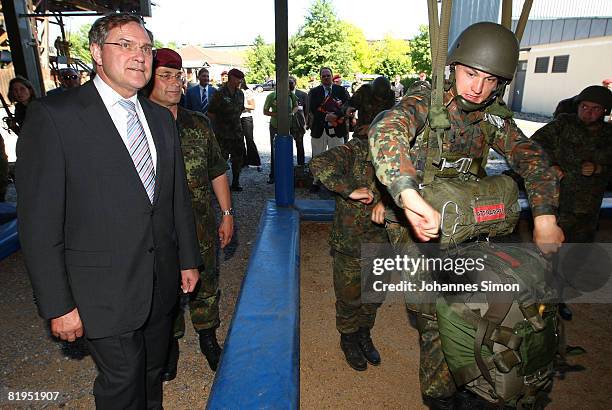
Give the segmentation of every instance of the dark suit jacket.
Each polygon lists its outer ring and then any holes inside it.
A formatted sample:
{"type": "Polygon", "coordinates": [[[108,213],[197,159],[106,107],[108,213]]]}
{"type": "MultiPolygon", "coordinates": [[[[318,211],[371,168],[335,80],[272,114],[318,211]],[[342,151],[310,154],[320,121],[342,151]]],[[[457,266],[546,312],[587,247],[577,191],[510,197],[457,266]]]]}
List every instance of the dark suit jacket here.
{"type": "Polygon", "coordinates": [[[308,123],[309,103],[308,98],[308,94],[302,90],[296,89],[295,94],[299,105],[303,108],[302,112],[298,111],[295,116],[299,118],[299,124],[303,124],[302,129],[308,123]]]}
{"type": "MultiPolygon", "coordinates": [[[[195,86],[188,89],[185,96],[185,103],[184,107],[190,110],[200,112],[206,114],[203,110],[201,99],[200,89],[199,84],[195,86]]],[[[207,85],[208,91],[208,100],[209,106],[213,96],[217,91],[217,89],[209,84],[207,85]]]]}
{"type": "Polygon", "coordinates": [[[92,81],[78,88],[31,102],[18,144],[17,178],[19,231],[21,243],[40,315],[48,319],[62,316],[77,306],[88,338],[97,338],[117,335],[142,327],[151,307],[154,280],[159,290],[162,306],[168,313],[176,303],[180,270],[201,265],[189,191],[175,122],[169,111],[143,98],[139,98],[156,146],[157,164],[154,200],[151,204],[130,156],[92,81]]]}
{"type": "MultiPolygon", "coordinates": [[[[312,117],[311,132],[311,138],[319,138],[323,134],[326,114],[319,109],[325,98],[325,93],[323,85],[320,85],[310,90],[308,95],[309,105],[309,110],[312,117]]],[[[343,105],[350,97],[348,93],[344,87],[332,84],[331,96],[336,99],[340,100],[343,105]]],[[[339,137],[345,137],[348,133],[348,127],[343,123],[334,128],[335,134],[339,137]]],[[[337,113],[341,113],[339,109],[337,113]]]]}

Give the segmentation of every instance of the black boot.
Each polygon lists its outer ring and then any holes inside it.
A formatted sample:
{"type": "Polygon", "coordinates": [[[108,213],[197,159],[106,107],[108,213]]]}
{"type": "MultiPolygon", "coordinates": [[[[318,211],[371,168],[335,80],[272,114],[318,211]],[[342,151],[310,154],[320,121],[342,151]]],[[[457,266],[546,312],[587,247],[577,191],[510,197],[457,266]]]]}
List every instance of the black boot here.
{"type": "Polygon", "coordinates": [[[366,359],[363,354],[359,345],[359,335],[357,331],[353,333],[347,334],[341,333],[340,346],[345,356],[347,363],[354,369],[358,371],[363,371],[367,369],[367,363],[366,359]]]}
{"type": "Polygon", "coordinates": [[[164,369],[162,373],[162,381],[166,382],[175,379],[177,374],[177,367],[179,356],[179,340],[173,337],[170,342],[168,350],[168,354],[166,362],[164,369]]]}
{"type": "Polygon", "coordinates": [[[206,329],[199,331],[199,337],[200,347],[202,352],[206,358],[211,369],[211,370],[216,371],[219,361],[222,350],[217,341],[216,334],[216,327],[211,329],[206,329]]]}
{"type": "Polygon", "coordinates": [[[455,400],[454,396],[443,398],[436,398],[428,396],[423,396],[423,401],[426,406],[431,410],[456,410],[455,404],[455,400]]]}
{"type": "Polygon", "coordinates": [[[379,353],[374,345],[370,335],[370,329],[366,328],[360,327],[358,332],[359,336],[358,342],[361,350],[364,356],[369,363],[376,366],[381,363],[381,358],[379,353]]]}

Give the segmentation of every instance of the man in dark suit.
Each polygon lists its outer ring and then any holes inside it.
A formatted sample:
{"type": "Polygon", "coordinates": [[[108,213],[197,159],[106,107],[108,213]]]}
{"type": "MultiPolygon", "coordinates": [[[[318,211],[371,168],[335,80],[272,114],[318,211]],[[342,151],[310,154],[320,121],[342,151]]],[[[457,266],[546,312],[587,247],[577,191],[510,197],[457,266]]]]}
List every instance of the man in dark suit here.
{"type": "Polygon", "coordinates": [[[206,68],[202,68],[198,73],[199,84],[188,89],[185,98],[185,108],[190,110],[207,114],[209,105],[213,95],[216,93],[217,89],[209,84],[209,72],[206,68]]]}
{"type": "Polygon", "coordinates": [[[71,342],[85,334],[88,348],[99,370],[93,389],[97,408],[162,408],[161,374],[166,355],[171,323],[171,312],[176,302],[180,277],[183,292],[192,292],[198,280],[198,267],[201,263],[190,195],[175,122],[168,110],[136,95],[151,77],[152,45],[140,18],[132,14],[121,13],[105,16],[94,23],[89,33],[90,50],[97,74],[95,79],[78,88],[31,103],[18,145],[17,180],[20,239],[40,315],[50,321],[52,335],[71,342]]]}
{"type": "MultiPolygon", "coordinates": [[[[322,67],[320,73],[321,85],[311,89],[308,95],[310,116],[312,117],[311,132],[312,158],[327,150],[343,144],[348,134],[348,129],[347,125],[344,121],[332,124],[326,120],[327,114],[336,114],[341,118],[341,108],[344,103],[348,101],[350,97],[347,90],[343,87],[332,83],[332,70],[328,67],[322,67]]],[[[315,178],[310,191],[318,191],[319,187],[318,182],[315,178]]]]}

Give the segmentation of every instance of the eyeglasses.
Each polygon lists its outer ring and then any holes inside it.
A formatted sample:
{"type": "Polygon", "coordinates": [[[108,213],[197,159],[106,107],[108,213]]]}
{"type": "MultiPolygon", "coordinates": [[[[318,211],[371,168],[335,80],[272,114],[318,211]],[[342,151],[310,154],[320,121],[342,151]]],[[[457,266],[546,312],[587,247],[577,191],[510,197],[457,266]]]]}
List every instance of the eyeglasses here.
{"type": "Polygon", "coordinates": [[[110,45],[114,45],[120,47],[123,52],[131,52],[133,53],[138,51],[142,51],[145,56],[151,56],[153,52],[153,48],[151,44],[147,44],[140,46],[130,41],[122,40],[118,42],[105,42],[104,44],[110,45]]]}
{"type": "Polygon", "coordinates": [[[75,80],[80,76],[74,75],[65,75],[61,77],[65,80],[75,80]]]}
{"type": "Polygon", "coordinates": [[[168,73],[158,74],[154,74],[160,78],[165,81],[170,81],[173,79],[182,82],[186,79],[185,75],[181,72],[179,72],[175,74],[168,73]]]}

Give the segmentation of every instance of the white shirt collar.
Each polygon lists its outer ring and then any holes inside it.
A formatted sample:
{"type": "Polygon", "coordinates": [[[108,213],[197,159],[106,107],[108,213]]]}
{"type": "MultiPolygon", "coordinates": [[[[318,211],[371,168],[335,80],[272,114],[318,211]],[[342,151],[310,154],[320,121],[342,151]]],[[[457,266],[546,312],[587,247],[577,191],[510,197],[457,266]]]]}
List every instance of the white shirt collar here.
{"type": "Polygon", "coordinates": [[[124,98],[118,93],[110,86],[98,75],[96,75],[93,81],[106,107],[112,107],[117,104],[119,100],[128,100],[134,102],[135,105],[138,105],[137,94],[136,94],[129,98],[124,98]]]}

